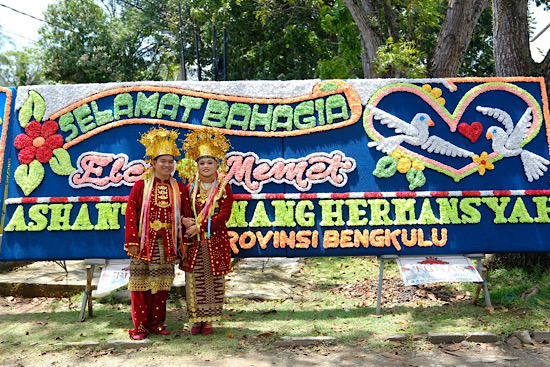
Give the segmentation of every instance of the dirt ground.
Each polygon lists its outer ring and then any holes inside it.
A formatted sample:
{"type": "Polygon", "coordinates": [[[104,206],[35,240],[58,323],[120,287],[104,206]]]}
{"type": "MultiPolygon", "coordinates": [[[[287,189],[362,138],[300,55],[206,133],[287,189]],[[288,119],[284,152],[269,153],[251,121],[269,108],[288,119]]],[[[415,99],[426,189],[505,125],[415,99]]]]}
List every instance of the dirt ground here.
{"type": "MultiPolygon", "coordinates": [[[[227,355],[208,359],[185,355],[167,357],[162,355],[141,350],[100,349],[91,351],[80,348],[69,348],[52,352],[45,352],[40,349],[13,347],[14,354],[8,355],[0,355],[0,365],[18,367],[45,366],[104,366],[109,367],[132,366],[214,366],[218,367],[249,366],[259,367],[276,366],[296,367],[301,366],[412,366],[508,366],[537,367],[550,366],[550,345],[538,344],[534,346],[514,348],[502,343],[490,344],[476,344],[470,343],[436,346],[422,341],[407,348],[399,346],[382,351],[373,350],[359,342],[355,345],[343,345],[300,347],[278,347],[267,345],[260,351],[247,350],[233,355],[227,355]]],[[[0,297],[0,314],[14,313],[37,312],[47,309],[53,299],[43,297],[32,299],[9,297],[0,297]]]]}
{"type": "Polygon", "coordinates": [[[360,346],[302,347],[286,348],[274,347],[267,353],[252,352],[233,355],[227,355],[214,359],[197,359],[191,356],[166,357],[161,355],[150,356],[134,350],[122,352],[102,351],[90,354],[84,354],[76,348],[61,352],[49,353],[28,351],[23,354],[11,356],[4,361],[2,365],[15,367],[40,366],[106,366],[110,367],[131,366],[153,367],[160,366],[202,366],[231,367],[252,366],[256,367],[279,366],[291,367],[304,366],[375,366],[401,367],[406,366],[514,366],[529,367],[550,366],[550,347],[538,345],[535,349],[515,349],[508,347],[488,345],[476,345],[469,348],[461,348],[455,351],[449,351],[440,347],[425,351],[407,352],[396,350],[385,352],[376,352],[360,346]]]}

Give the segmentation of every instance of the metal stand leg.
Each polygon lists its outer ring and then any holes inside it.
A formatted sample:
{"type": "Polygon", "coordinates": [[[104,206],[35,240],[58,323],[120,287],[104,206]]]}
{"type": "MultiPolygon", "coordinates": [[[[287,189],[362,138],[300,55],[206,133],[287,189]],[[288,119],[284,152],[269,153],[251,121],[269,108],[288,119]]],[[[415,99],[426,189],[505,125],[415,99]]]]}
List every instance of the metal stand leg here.
{"type": "Polygon", "coordinates": [[[79,317],[79,321],[82,322],[85,320],[85,315],[86,305],[87,303],[88,309],[89,317],[93,317],[92,300],[92,282],[95,264],[86,266],[87,276],[87,280],[86,287],[84,293],[81,309],[79,317]]]}
{"type": "Polygon", "coordinates": [[[379,278],[377,294],[376,312],[376,316],[380,314],[381,302],[381,298],[383,281],[383,277],[384,269],[385,259],[379,257],[380,264],[379,273],[379,278]]]}
{"type": "MultiPolygon", "coordinates": [[[[478,273],[482,276],[483,282],[479,285],[483,287],[485,302],[488,308],[492,307],[490,296],[486,279],[487,274],[483,269],[483,259],[485,258],[485,254],[469,254],[468,257],[476,260],[476,266],[478,273]]],[[[479,286],[476,291],[476,295],[474,299],[476,302],[479,295],[479,286]]]]}

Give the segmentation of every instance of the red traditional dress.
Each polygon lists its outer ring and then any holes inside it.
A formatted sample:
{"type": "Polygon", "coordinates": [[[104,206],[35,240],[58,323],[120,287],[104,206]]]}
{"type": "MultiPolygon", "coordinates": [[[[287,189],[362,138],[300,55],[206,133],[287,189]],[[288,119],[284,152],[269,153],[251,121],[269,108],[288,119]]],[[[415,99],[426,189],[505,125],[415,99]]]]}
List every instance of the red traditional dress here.
{"type": "Polygon", "coordinates": [[[198,180],[198,188],[191,190],[191,211],[195,213],[195,217],[198,225],[200,238],[196,238],[189,247],[187,258],[180,263],[180,268],[186,272],[186,292],[187,314],[191,323],[217,321],[221,320],[225,290],[225,275],[231,271],[231,250],[226,223],[230,218],[233,200],[233,195],[230,185],[224,181],[215,186],[207,187],[198,180]],[[211,215],[200,215],[204,211],[208,196],[213,194],[215,198],[212,204],[211,215]]]}
{"type": "Polygon", "coordinates": [[[166,301],[174,279],[174,262],[178,260],[177,249],[177,240],[181,235],[181,229],[180,216],[189,209],[188,190],[184,185],[173,178],[164,180],[155,177],[144,180],[137,181],[131,191],[126,209],[125,240],[125,249],[131,246],[139,246],[140,249],[136,257],[132,256],[130,267],[129,290],[131,290],[132,318],[135,329],[129,330],[130,336],[140,333],[147,334],[161,332],[164,328],[164,324],[166,317],[166,301]]]}

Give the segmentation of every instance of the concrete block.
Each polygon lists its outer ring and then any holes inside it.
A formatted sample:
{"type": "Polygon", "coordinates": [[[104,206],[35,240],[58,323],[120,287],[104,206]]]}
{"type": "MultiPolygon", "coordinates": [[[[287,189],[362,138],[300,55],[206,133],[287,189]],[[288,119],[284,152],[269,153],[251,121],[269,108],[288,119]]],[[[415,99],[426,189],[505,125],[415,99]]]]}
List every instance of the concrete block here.
{"type": "Polygon", "coordinates": [[[457,333],[435,333],[429,332],[428,334],[428,338],[431,343],[436,344],[444,344],[459,343],[464,340],[465,340],[465,336],[463,334],[457,333]]]}
{"type": "Polygon", "coordinates": [[[526,330],[521,330],[513,333],[512,335],[518,338],[522,343],[527,344],[534,344],[528,331],[526,330]]]}
{"type": "Polygon", "coordinates": [[[115,348],[117,347],[125,349],[136,349],[144,347],[148,347],[152,345],[154,343],[153,341],[148,339],[143,339],[145,340],[117,340],[109,341],[104,344],[104,348],[108,349],[109,348],[115,348]]]}
{"type": "Polygon", "coordinates": [[[100,345],[100,343],[99,342],[95,342],[92,341],[88,342],[72,342],[62,343],[63,345],[73,347],[96,347],[100,345]]]}
{"type": "Polygon", "coordinates": [[[407,340],[408,339],[407,335],[403,334],[395,334],[397,335],[393,335],[386,338],[387,341],[392,341],[403,342],[407,340]]]}
{"type": "Polygon", "coordinates": [[[522,343],[520,339],[513,335],[507,339],[507,344],[513,347],[520,346],[522,343]]]}
{"type": "Polygon", "coordinates": [[[484,331],[480,331],[478,332],[468,332],[466,335],[466,341],[477,343],[493,343],[499,340],[497,336],[494,334],[490,332],[484,331]]]}
{"type": "Polygon", "coordinates": [[[277,341],[272,344],[275,346],[285,347],[300,346],[304,346],[317,345],[322,343],[327,344],[333,344],[337,341],[334,337],[322,336],[318,336],[316,337],[282,337],[277,341]]]}
{"type": "Polygon", "coordinates": [[[533,331],[531,334],[532,339],[536,342],[543,343],[543,342],[550,343],[550,331],[533,331]]]}

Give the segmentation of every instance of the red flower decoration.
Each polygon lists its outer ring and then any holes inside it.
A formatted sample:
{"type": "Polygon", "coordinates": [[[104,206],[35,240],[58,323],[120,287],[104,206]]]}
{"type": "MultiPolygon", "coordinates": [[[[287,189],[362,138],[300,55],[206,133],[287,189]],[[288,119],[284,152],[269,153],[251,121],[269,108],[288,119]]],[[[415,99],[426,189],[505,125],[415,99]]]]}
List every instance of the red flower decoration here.
{"type": "Polygon", "coordinates": [[[56,134],[58,130],[58,123],[52,120],[48,120],[42,125],[37,121],[30,121],[25,128],[26,134],[22,133],[17,136],[14,141],[15,148],[21,150],[18,155],[18,158],[21,164],[30,164],[35,158],[42,163],[48,163],[53,155],[53,150],[60,148],[63,144],[63,138],[60,134],[56,134]]]}

